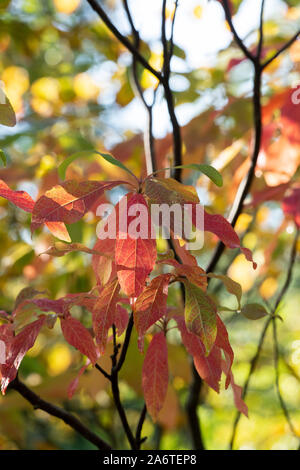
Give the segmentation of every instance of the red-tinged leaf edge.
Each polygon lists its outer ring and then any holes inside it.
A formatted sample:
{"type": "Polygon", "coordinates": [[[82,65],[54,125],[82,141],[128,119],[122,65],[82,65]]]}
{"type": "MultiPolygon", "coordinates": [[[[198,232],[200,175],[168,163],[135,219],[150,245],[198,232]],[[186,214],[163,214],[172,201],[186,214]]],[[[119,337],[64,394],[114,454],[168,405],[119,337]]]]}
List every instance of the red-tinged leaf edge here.
{"type": "Polygon", "coordinates": [[[154,422],[155,422],[160,411],[164,403],[166,397],[168,385],[168,355],[166,339],[163,332],[159,332],[154,335],[148,348],[145,358],[142,371],[142,384],[147,410],[154,422]]]}
{"type": "Polygon", "coordinates": [[[88,330],[82,325],[80,321],[68,315],[66,318],[60,318],[62,331],[65,338],[67,342],[78,350],[84,355],[88,357],[93,365],[95,365],[97,358],[97,351],[92,337],[88,330]]]}
{"type": "Polygon", "coordinates": [[[15,191],[9,188],[9,186],[2,180],[0,180],[0,196],[8,200],[15,205],[20,208],[27,212],[32,213],[35,203],[34,201],[28,193],[24,191],[15,191]]]}

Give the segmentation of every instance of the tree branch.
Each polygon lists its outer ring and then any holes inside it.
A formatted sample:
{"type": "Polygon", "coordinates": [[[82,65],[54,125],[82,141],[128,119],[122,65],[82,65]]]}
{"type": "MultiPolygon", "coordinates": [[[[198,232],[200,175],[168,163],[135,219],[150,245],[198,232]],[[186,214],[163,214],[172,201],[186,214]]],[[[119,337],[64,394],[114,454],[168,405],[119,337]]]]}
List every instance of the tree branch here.
{"type": "Polygon", "coordinates": [[[226,19],[230,27],[232,33],[237,44],[243,52],[246,57],[253,63],[255,62],[255,58],[247,48],[244,44],[242,40],[237,33],[237,32],[233,24],[232,18],[229,5],[228,0],[222,0],[222,3],[225,14],[226,19]]]}
{"type": "MultiPolygon", "coordinates": [[[[148,123],[147,128],[144,133],[144,145],[147,173],[148,175],[156,171],[157,167],[156,165],[155,150],[153,132],[153,108],[155,101],[156,94],[154,93],[153,101],[151,105],[148,104],[144,96],[144,93],[139,81],[137,67],[138,63],[136,58],[133,54],[132,59],[132,87],[135,95],[139,97],[143,104],[146,110],[148,117],[148,123]]],[[[136,30],[127,0],[123,0],[123,5],[127,15],[128,20],[130,24],[134,40],[134,44],[135,48],[139,51],[140,45],[140,39],[139,32],[136,30]]]]}
{"type": "MultiPolygon", "coordinates": [[[[269,316],[266,322],[262,331],[257,349],[255,354],[251,362],[250,368],[243,390],[242,398],[245,399],[248,391],[250,380],[255,369],[260,356],[264,341],[269,327],[272,321],[274,325],[276,319],[275,314],[278,307],[280,303],[287,291],[291,283],[293,271],[296,259],[297,249],[297,242],[299,235],[299,230],[300,229],[296,230],[296,234],[291,252],[288,270],[286,278],[283,286],[276,300],[273,311],[273,314],[269,316]]],[[[277,391],[281,405],[281,407],[283,402],[283,408],[285,415],[289,417],[289,415],[284,403],[282,399],[279,387],[278,368],[278,351],[275,351],[275,356],[274,358],[276,366],[275,365],[276,373],[276,383],[277,391]]],[[[241,416],[241,412],[237,412],[235,420],[233,426],[233,430],[230,445],[231,450],[234,444],[238,424],[241,416]]],[[[276,328],[275,328],[275,334],[274,343],[276,348],[277,339],[276,328]]],[[[273,338],[274,336],[274,329],[273,331],[273,338]]]]}
{"type": "Polygon", "coordinates": [[[98,14],[108,28],[121,43],[133,54],[140,63],[160,81],[162,78],[161,73],[153,68],[140,53],[133,44],[129,41],[127,37],[122,34],[114,25],[109,18],[103,9],[101,5],[95,0],[87,0],[90,5],[94,11],[98,14]]]}
{"type": "Polygon", "coordinates": [[[110,446],[98,436],[85,426],[74,416],[63,409],[46,401],[42,399],[36,394],[31,390],[22,382],[17,378],[10,384],[9,388],[18,392],[24,398],[36,409],[40,409],[55,417],[59,418],[67,424],[73,429],[80,434],[87,440],[96,446],[99,450],[111,450],[110,446]]]}
{"type": "Polygon", "coordinates": [[[144,422],[146,417],[147,411],[146,405],[144,405],[144,406],[141,413],[139,421],[137,426],[135,439],[139,450],[140,448],[140,447],[142,443],[147,438],[141,438],[141,435],[144,422]]]}
{"type": "Polygon", "coordinates": [[[191,384],[189,390],[188,399],[186,405],[187,416],[193,443],[193,448],[197,450],[205,450],[205,449],[202,437],[201,429],[197,412],[197,410],[199,403],[199,396],[202,384],[202,380],[198,374],[193,363],[191,368],[193,376],[191,384]]]}
{"type": "Polygon", "coordinates": [[[296,32],[294,36],[280,49],[270,58],[263,63],[262,65],[262,69],[264,69],[274,61],[281,53],[285,51],[297,40],[298,36],[300,36],[300,30],[297,32],[296,32]]]}
{"type": "MultiPolygon", "coordinates": [[[[273,317],[273,331],[274,351],[274,355],[275,375],[276,373],[275,382],[276,388],[279,401],[284,415],[292,433],[299,439],[300,439],[293,425],[288,409],[286,405],[283,397],[280,390],[280,386],[279,382],[280,378],[279,371],[279,360],[280,356],[279,351],[277,329],[276,321],[277,319],[275,315],[273,317]]],[[[287,276],[284,284],[277,298],[274,308],[274,315],[291,283],[292,277],[297,255],[297,244],[299,236],[299,230],[297,227],[295,231],[295,236],[291,252],[288,270],[287,276]]]]}

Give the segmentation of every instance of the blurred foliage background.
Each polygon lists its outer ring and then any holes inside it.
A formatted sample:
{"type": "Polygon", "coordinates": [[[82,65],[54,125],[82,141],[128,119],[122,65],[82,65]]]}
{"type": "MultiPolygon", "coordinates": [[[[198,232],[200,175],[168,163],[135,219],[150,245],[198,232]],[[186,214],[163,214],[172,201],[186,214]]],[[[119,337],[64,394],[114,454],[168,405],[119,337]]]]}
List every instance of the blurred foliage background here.
{"type": "MultiPolygon", "coordinates": [[[[57,168],[66,157],[76,152],[93,149],[110,151],[138,175],[145,174],[145,167],[142,132],[146,122],[145,111],[135,95],[130,72],[131,56],[99,20],[85,0],[0,0],[0,77],[18,118],[18,125],[12,129],[0,127],[0,145],[9,160],[0,170],[0,176],[11,188],[27,190],[34,199],[60,181],[57,168]]],[[[231,39],[221,7],[216,1],[192,0],[179,4],[175,38],[172,84],[184,141],[184,163],[212,163],[223,175],[224,187],[216,189],[208,179],[186,170],[184,174],[185,183],[196,185],[201,201],[213,212],[227,215],[240,182],[248,170],[252,133],[251,68],[231,39]],[[203,29],[208,36],[206,44],[203,29]]],[[[55,240],[46,229],[31,237],[29,215],[0,199],[0,308],[11,312],[16,297],[22,288],[32,286],[54,298],[70,293],[88,291],[96,284],[89,254],[71,253],[59,259],[42,254],[55,240]]],[[[116,448],[126,448],[125,439],[113,406],[107,381],[95,370],[89,370],[82,376],[78,390],[72,400],[67,399],[67,389],[82,364],[81,355],[64,342],[59,327],[39,335],[36,345],[23,360],[20,373],[25,382],[45,399],[61,404],[78,415],[116,448]]],[[[294,233],[293,221],[283,214],[280,201],[265,202],[253,209],[250,200],[238,221],[237,230],[245,246],[253,250],[259,268],[255,271],[239,252],[226,250],[217,271],[224,270],[244,288],[244,303],[248,300],[272,304],[284,280],[294,233]]],[[[242,418],[239,424],[235,444],[236,449],[296,449],[299,444],[285,420],[276,395],[272,334],[269,330],[257,369],[251,381],[247,401],[250,419],[242,418]]],[[[40,411],[34,411],[16,392],[0,398],[0,449],[85,449],[93,447],[62,423],[40,411]]],[[[190,445],[184,408],[191,376],[186,355],[175,334],[169,347],[171,384],[165,406],[157,424],[146,419],[144,434],[149,437],[143,448],[188,449],[190,445]]],[[[299,306],[300,268],[297,264],[293,282],[279,312],[284,322],[278,324],[280,347],[280,387],[292,416],[294,427],[300,437],[300,325],[299,306]]],[[[264,141],[252,193],[299,179],[300,141],[299,133],[300,109],[299,105],[292,122],[296,125],[293,139],[281,132],[275,136],[275,142],[264,141]]],[[[204,386],[199,411],[204,441],[208,449],[226,449],[230,439],[235,413],[231,391],[223,391],[218,395],[204,386]]],[[[252,322],[237,315],[224,314],[235,356],[235,372],[237,383],[243,385],[263,326],[263,320],[252,322]]],[[[278,49],[300,26],[300,7],[297,1],[268,0],[267,4],[264,57],[278,49]]],[[[300,83],[300,40],[268,67],[264,76],[263,93],[266,106],[275,98],[300,83]]],[[[131,4],[133,16],[141,27],[142,53],[157,68],[163,60],[159,33],[161,1],[133,0],[131,4]],[[146,15],[149,8],[154,16],[146,15]]],[[[135,423],[143,403],[140,376],[142,360],[134,338],[121,377],[121,390],[130,423],[135,423]]],[[[172,141],[162,91],[158,89],[154,111],[157,163],[162,168],[172,164],[172,141]]],[[[107,180],[123,177],[122,171],[95,157],[78,159],[67,169],[67,178],[107,180]]],[[[260,1],[233,1],[238,10],[237,21],[250,49],[256,41],[260,1]]],[[[97,217],[90,212],[79,222],[68,227],[72,240],[94,247],[97,217]]],[[[103,4],[121,31],[127,34],[130,30],[120,0],[106,0],[103,4]]],[[[198,253],[200,266],[206,266],[217,239],[206,233],[204,249],[198,253]]],[[[150,99],[158,83],[147,71],[139,67],[139,79],[150,99]]],[[[230,299],[219,283],[212,281],[213,293],[218,296],[220,305],[230,305],[230,299]]],[[[89,314],[78,307],[75,313],[89,327],[89,314]]],[[[115,202],[120,198],[120,189],[105,196],[115,202]]],[[[171,22],[174,5],[170,0],[167,21],[171,22]]],[[[104,367],[109,361],[109,352],[99,361],[104,367]]],[[[176,293],[171,290],[169,304],[176,303],[176,293]]]]}

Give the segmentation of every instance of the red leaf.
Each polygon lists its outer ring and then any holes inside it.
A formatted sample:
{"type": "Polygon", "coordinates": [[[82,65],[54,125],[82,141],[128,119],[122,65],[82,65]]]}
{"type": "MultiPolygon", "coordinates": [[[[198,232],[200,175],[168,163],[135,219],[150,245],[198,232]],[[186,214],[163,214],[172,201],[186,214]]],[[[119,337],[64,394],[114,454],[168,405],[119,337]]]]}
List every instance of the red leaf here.
{"type": "Polygon", "coordinates": [[[11,190],[7,184],[2,180],[0,180],[0,196],[8,200],[20,208],[27,212],[28,212],[32,213],[35,202],[34,201],[28,193],[24,191],[15,191],[11,190]]]}
{"type": "Polygon", "coordinates": [[[23,328],[20,333],[13,338],[10,343],[7,353],[7,357],[6,364],[1,367],[2,378],[1,379],[1,389],[3,394],[5,394],[6,389],[10,382],[16,378],[17,372],[22,361],[28,350],[32,348],[39,333],[42,327],[46,320],[46,316],[41,316],[39,319],[23,328]]]}
{"type": "Polygon", "coordinates": [[[194,334],[189,332],[186,327],[184,319],[182,316],[176,316],[175,319],[178,325],[181,335],[183,343],[188,352],[193,358],[195,367],[200,377],[214,390],[219,394],[220,386],[220,381],[222,372],[221,365],[221,352],[218,347],[214,346],[208,356],[205,355],[205,349],[203,344],[200,339],[194,334]]]}
{"type": "Polygon", "coordinates": [[[94,307],[93,314],[93,327],[96,337],[96,341],[99,346],[101,354],[103,354],[105,350],[109,328],[114,324],[116,309],[116,305],[119,299],[119,293],[120,287],[117,280],[113,280],[110,284],[106,285],[103,289],[99,294],[99,298],[94,307]]]}
{"type": "MultiPolygon", "coordinates": [[[[192,205],[192,221],[195,227],[201,230],[212,232],[227,246],[231,248],[240,248],[248,260],[253,262],[254,269],[257,265],[253,261],[251,251],[245,248],[241,247],[239,238],[231,225],[225,218],[218,214],[212,215],[206,212],[200,205],[199,199],[196,191],[194,187],[184,185],[170,178],[163,179],[161,178],[147,178],[145,186],[145,191],[147,196],[151,202],[158,204],[164,203],[170,205],[175,204],[179,204],[183,207],[186,203],[192,205]],[[197,212],[197,208],[204,212],[204,228],[202,225],[202,217],[198,221],[197,212]]],[[[184,264],[198,265],[190,256],[186,255],[187,260],[183,260],[184,254],[183,250],[179,245],[178,241],[174,240],[175,248],[177,252],[184,264]]]]}
{"type": "Polygon", "coordinates": [[[229,385],[230,381],[230,373],[234,358],[234,354],[230,344],[228,335],[227,330],[224,324],[220,318],[221,317],[217,316],[217,336],[215,344],[217,347],[223,350],[225,358],[225,362],[227,367],[227,375],[225,387],[227,389],[229,385]]]}
{"type": "Polygon", "coordinates": [[[216,214],[210,214],[204,211],[204,230],[215,234],[227,247],[232,248],[239,248],[243,253],[248,261],[252,261],[254,269],[256,269],[257,265],[253,260],[251,251],[249,249],[241,247],[240,241],[238,236],[231,225],[223,216],[216,214]]]}
{"type": "Polygon", "coordinates": [[[33,211],[31,229],[33,231],[46,222],[49,228],[53,228],[53,223],[55,223],[55,233],[57,237],[62,229],[62,223],[57,226],[57,222],[61,222],[69,224],[74,223],[81,219],[101,195],[106,191],[122,183],[119,181],[110,182],[88,181],[81,181],[69,180],[62,184],[55,186],[38,199],[34,206],[33,211]]]}
{"type": "Polygon", "coordinates": [[[71,399],[75,393],[77,388],[79,384],[79,380],[80,378],[89,366],[91,364],[90,360],[87,360],[86,364],[80,369],[77,375],[68,386],[68,398],[71,399]]]}
{"type": "Polygon", "coordinates": [[[114,278],[116,275],[116,269],[114,261],[115,250],[116,240],[107,238],[103,240],[102,239],[98,239],[94,247],[94,250],[98,251],[108,256],[104,256],[95,254],[92,257],[92,265],[98,284],[104,285],[114,278]]]}
{"type": "Polygon", "coordinates": [[[184,265],[194,266],[198,266],[197,260],[196,259],[185,247],[180,245],[178,239],[174,238],[173,241],[173,245],[177,254],[181,260],[184,265]]]}
{"type": "Polygon", "coordinates": [[[296,188],[294,188],[291,194],[284,198],[282,205],[284,213],[292,215],[295,221],[296,225],[300,228],[300,187],[296,188]]]}
{"type": "Polygon", "coordinates": [[[77,349],[84,355],[88,357],[93,365],[97,362],[97,353],[95,345],[92,337],[88,330],[82,325],[80,321],[68,315],[65,319],[61,317],[61,326],[63,334],[66,340],[69,344],[77,349]]]}
{"type": "Polygon", "coordinates": [[[167,307],[168,287],[171,275],[169,274],[163,274],[153,279],[140,295],[136,301],[134,309],[134,320],[138,335],[138,340],[139,348],[142,352],[144,345],[144,336],[147,330],[155,323],[166,314],[167,307]]]}
{"type": "Polygon", "coordinates": [[[154,421],[156,421],[158,414],[164,403],[168,386],[168,358],[167,345],[164,333],[160,332],[153,336],[153,337],[147,351],[143,366],[142,375],[142,384],[147,410],[154,421]]]}
{"type": "Polygon", "coordinates": [[[116,327],[118,336],[121,336],[122,334],[126,329],[128,324],[129,318],[129,317],[128,313],[126,309],[120,305],[117,305],[116,308],[114,323],[116,327]]]}
{"type": "Polygon", "coordinates": [[[251,206],[256,207],[263,203],[264,202],[272,200],[273,201],[282,200],[283,196],[286,192],[290,185],[290,181],[289,183],[281,184],[280,185],[271,187],[267,186],[262,190],[256,192],[252,194],[252,199],[251,206]]]}
{"type": "Polygon", "coordinates": [[[235,405],[238,410],[247,417],[248,417],[248,408],[244,401],[243,400],[242,395],[243,389],[235,383],[234,378],[234,377],[231,371],[228,371],[228,368],[226,362],[222,360],[222,369],[226,375],[227,373],[228,375],[230,384],[233,390],[234,398],[235,405]]]}
{"type": "Polygon", "coordinates": [[[127,207],[124,212],[121,200],[120,205],[120,216],[121,214],[120,226],[117,234],[115,258],[117,269],[118,277],[121,287],[125,294],[131,297],[137,297],[142,291],[145,285],[146,279],[154,267],[156,259],[156,240],[151,238],[152,226],[148,206],[142,194],[133,194],[123,198],[125,204],[127,200],[127,207]],[[142,236],[136,235],[129,229],[138,221],[139,217],[130,215],[130,209],[135,206],[145,210],[140,212],[141,216],[141,228],[146,231],[142,236]]]}

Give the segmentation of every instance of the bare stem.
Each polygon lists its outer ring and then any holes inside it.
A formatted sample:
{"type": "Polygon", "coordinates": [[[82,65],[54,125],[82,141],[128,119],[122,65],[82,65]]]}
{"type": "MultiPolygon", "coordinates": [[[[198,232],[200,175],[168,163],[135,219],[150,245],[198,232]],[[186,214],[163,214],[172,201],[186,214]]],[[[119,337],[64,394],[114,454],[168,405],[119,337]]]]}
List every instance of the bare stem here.
{"type": "Polygon", "coordinates": [[[9,388],[14,390],[18,392],[24,398],[36,409],[40,409],[51,415],[56,417],[63,421],[73,429],[84,437],[88,441],[95,445],[98,449],[103,450],[111,450],[110,446],[98,436],[85,426],[74,416],[68,412],[61,408],[46,401],[41,398],[31,390],[22,382],[17,378],[10,384],[9,388]]]}

